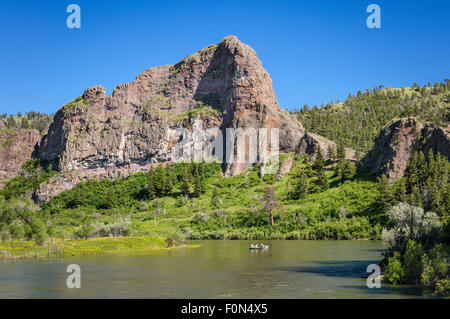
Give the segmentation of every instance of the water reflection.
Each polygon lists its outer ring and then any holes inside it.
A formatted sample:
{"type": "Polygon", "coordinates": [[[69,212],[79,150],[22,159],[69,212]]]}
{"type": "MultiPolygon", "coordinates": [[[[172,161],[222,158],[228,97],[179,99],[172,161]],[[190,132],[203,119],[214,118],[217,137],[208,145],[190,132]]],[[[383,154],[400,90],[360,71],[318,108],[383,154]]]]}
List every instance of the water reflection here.
{"type": "Polygon", "coordinates": [[[369,264],[376,264],[382,259],[381,252],[386,248],[381,242],[367,241],[272,241],[268,250],[249,251],[250,241],[200,241],[200,248],[188,248],[165,251],[157,251],[144,255],[116,255],[80,257],[52,260],[0,261],[0,297],[7,298],[387,298],[423,298],[422,292],[409,287],[395,287],[383,285],[381,289],[368,289],[366,285],[366,269],[369,264]],[[82,270],[82,289],[69,289],[65,287],[67,265],[73,263],[80,265],[82,270]]]}

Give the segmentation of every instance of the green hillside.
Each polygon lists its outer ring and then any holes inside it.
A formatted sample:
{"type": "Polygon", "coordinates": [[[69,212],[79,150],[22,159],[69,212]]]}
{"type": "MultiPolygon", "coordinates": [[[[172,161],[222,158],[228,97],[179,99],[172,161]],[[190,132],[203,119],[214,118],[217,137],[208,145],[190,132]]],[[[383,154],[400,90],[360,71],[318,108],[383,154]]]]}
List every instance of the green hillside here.
{"type": "Polygon", "coordinates": [[[416,83],[412,87],[398,88],[400,89],[379,87],[359,93],[355,96],[350,95],[344,102],[334,104],[330,103],[320,108],[316,106],[312,108],[306,106],[300,111],[294,112],[307,130],[344,144],[349,147],[359,151],[366,152],[372,148],[374,139],[379,133],[380,129],[393,119],[403,117],[413,116],[424,122],[432,122],[445,127],[449,125],[450,117],[450,83],[448,79],[441,83],[429,84],[420,88],[416,83]]]}

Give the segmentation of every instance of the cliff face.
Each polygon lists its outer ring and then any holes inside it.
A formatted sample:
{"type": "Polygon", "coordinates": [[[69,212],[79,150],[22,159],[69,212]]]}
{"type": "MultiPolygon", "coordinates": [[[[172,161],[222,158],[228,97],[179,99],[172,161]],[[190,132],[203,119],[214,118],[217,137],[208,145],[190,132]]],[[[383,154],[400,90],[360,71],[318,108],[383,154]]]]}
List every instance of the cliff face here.
{"type": "Polygon", "coordinates": [[[408,118],[392,122],[382,129],[375,142],[373,149],[363,158],[362,162],[364,166],[377,175],[386,174],[390,182],[394,182],[403,176],[407,166],[408,161],[415,151],[421,151],[427,154],[430,148],[435,154],[439,152],[450,160],[450,134],[443,129],[433,124],[429,124],[424,126],[414,118],[408,118]]]}
{"type": "MultiPolygon", "coordinates": [[[[194,155],[193,145],[200,139],[203,156],[214,155],[222,158],[224,175],[230,176],[241,172],[252,165],[249,160],[245,163],[232,162],[226,156],[225,142],[231,143],[226,136],[226,129],[245,130],[254,128],[257,132],[247,131],[247,137],[236,148],[247,154],[249,148],[262,142],[258,129],[265,128],[269,131],[265,148],[270,152],[276,149],[269,140],[273,128],[279,129],[279,152],[294,152],[304,132],[302,126],[289,112],[279,107],[272,85],[272,81],[253,49],[231,35],[218,44],[209,46],[175,64],[147,69],[132,82],[117,86],[111,96],[106,96],[104,87],[97,86],[87,89],[82,96],[63,106],[56,114],[47,135],[43,137],[36,157],[52,162],[61,173],[76,172],[68,177],[61,176],[53,181],[54,185],[42,186],[35,196],[48,198],[90,176],[105,177],[125,176],[130,172],[147,171],[153,163],[174,161],[194,155]],[[223,135],[222,141],[218,137],[221,131],[223,135]],[[192,135],[195,130],[200,135],[192,135]]],[[[244,135],[238,132],[237,137],[244,135]]]]}
{"type": "MultiPolygon", "coordinates": [[[[308,154],[311,162],[316,159],[319,148],[320,147],[324,158],[327,158],[327,151],[329,146],[333,147],[336,151],[337,147],[337,143],[331,141],[324,137],[308,132],[304,134],[299,143],[297,151],[297,155],[301,155],[308,154]]],[[[355,161],[357,160],[356,156],[356,152],[352,149],[346,147],[346,159],[349,160],[355,161]]]]}
{"type": "MultiPolygon", "coordinates": [[[[303,132],[302,125],[285,110],[281,109],[277,103],[269,74],[265,71],[255,52],[248,46],[242,43],[235,37],[227,37],[220,44],[210,46],[184,59],[177,64],[151,68],[139,75],[135,81],[116,87],[111,96],[105,96],[105,89],[99,86],[87,89],[82,97],[64,106],[58,111],[46,137],[41,142],[38,154],[38,158],[58,162],[59,171],[82,170],[113,170],[124,167],[132,171],[147,169],[148,164],[173,160],[170,149],[183,139],[177,133],[179,129],[186,128],[192,129],[196,122],[204,129],[219,128],[225,133],[225,128],[280,128],[280,151],[294,151],[303,132]]],[[[232,175],[238,173],[250,166],[234,164],[224,166],[225,174],[232,175]]],[[[203,143],[209,144],[216,136],[203,135],[203,143]]]]}
{"type": "Polygon", "coordinates": [[[17,176],[19,173],[23,164],[30,158],[41,138],[39,131],[26,129],[6,129],[2,121],[0,121],[0,180],[8,179],[17,176]]]}

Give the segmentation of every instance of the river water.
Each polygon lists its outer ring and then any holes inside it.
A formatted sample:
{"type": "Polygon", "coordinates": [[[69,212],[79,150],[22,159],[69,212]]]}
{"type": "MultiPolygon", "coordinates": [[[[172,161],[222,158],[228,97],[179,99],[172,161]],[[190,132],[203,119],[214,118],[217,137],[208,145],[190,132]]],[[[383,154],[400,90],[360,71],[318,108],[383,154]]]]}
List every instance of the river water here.
{"type": "Polygon", "coordinates": [[[382,284],[380,288],[368,289],[366,282],[368,265],[378,263],[382,258],[381,253],[386,247],[384,243],[377,241],[271,241],[269,251],[248,251],[249,241],[194,241],[189,243],[200,244],[199,248],[183,248],[153,252],[143,255],[120,255],[90,256],[40,260],[0,261],[0,298],[422,298],[427,297],[419,290],[406,286],[398,287],[382,284]],[[70,264],[78,264],[81,269],[81,289],[70,289],[65,285],[68,275],[65,268],[70,264]]]}

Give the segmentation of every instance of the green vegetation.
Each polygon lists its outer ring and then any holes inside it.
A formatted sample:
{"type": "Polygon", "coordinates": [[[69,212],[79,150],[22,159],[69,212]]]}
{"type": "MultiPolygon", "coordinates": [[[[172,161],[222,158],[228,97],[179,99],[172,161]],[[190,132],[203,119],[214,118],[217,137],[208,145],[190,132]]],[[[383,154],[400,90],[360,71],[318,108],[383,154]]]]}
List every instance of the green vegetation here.
{"type": "MultiPolygon", "coordinates": [[[[377,183],[362,175],[357,174],[345,180],[336,174],[335,166],[340,163],[326,162],[319,157],[311,166],[306,157],[297,157],[291,154],[294,158],[293,170],[282,178],[271,175],[259,176],[260,167],[255,167],[231,178],[222,178],[220,163],[177,163],[166,166],[158,165],[146,173],[133,174],[126,179],[93,181],[84,182],[44,203],[40,203],[34,216],[42,220],[53,236],[44,233],[43,239],[67,237],[83,239],[112,236],[162,236],[170,238],[206,239],[240,239],[253,238],[270,239],[352,239],[379,238],[382,226],[376,206],[377,192],[377,183]]],[[[26,226],[19,217],[18,227],[26,226]]],[[[4,202],[5,207],[12,201],[11,197],[4,202]]],[[[25,237],[24,231],[17,238],[25,237]]]]}
{"type": "Polygon", "coordinates": [[[39,185],[49,180],[49,179],[57,174],[48,163],[43,162],[38,160],[28,160],[22,167],[22,174],[15,177],[9,180],[0,191],[0,196],[3,196],[6,200],[19,197],[28,193],[30,193],[34,190],[39,187],[39,185]]]}
{"type": "Polygon", "coordinates": [[[84,109],[89,106],[89,102],[85,101],[81,96],[76,98],[72,101],[63,105],[61,109],[64,111],[69,111],[76,110],[76,111],[84,109]]]}
{"type": "MultiPolygon", "coordinates": [[[[9,129],[17,128],[26,129],[34,129],[38,130],[41,134],[45,133],[53,119],[53,115],[49,115],[37,112],[32,111],[24,114],[20,113],[20,112],[15,115],[10,115],[4,114],[0,115],[0,120],[4,122],[5,126],[9,129]]],[[[2,146],[7,146],[6,144],[2,146]]]]}
{"type": "Polygon", "coordinates": [[[383,237],[391,243],[391,247],[384,261],[385,266],[384,277],[385,280],[394,284],[408,283],[430,289],[437,295],[445,295],[450,294],[450,268],[447,264],[445,249],[442,244],[438,244],[441,233],[441,225],[437,215],[431,212],[425,213],[422,208],[412,206],[405,203],[400,203],[393,207],[389,211],[389,216],[392,223],[392,229],[389,231],[383,230],[383,237]]]}
{"type": "Polygon", "coordinates": [[[450,270],[447,263],[450,222],[450,208],[449,204],[450,196],[450,184],[448,178],[450,164],[447,159],[438,154],[434,155],[430,152],[427,157],[421,152],[416,152],[409,163],[404,177],[396,182],[393,186],[389,186],[386,176],[380,177],[378,187],[380,208],[387,213],[388,220],[386,224],[391,230],[383,229],[383,239],[389,241],[391,246],[383,262],[385,266],[385,280],[394,284],[409,283],[430,289],[437,295],[448,295],[450,291],[450,270]]]}
{"type": "Polygon", "coordinates": [[[414,116],[423,122],[433,122],[439,125],[447,126],[449,122],[448,110],[450,106],[450,84],[448,78],[442,83],[430,84],[420,87],[415,83],[412,87],[396,89],[390,88],[383,89],[383,86],[377,87],[370,91],[366,90],[363,94],[360,90],[356,96],[351,95],[343,102],[334,104],[331,102],[320,108],[316,106],[310,109],[306,104],[301,111],[298,110],[294,112],[307,130],[344,144],[349,147],[359,151],[365,152],[372,148],[374,139],[378,136],[380,129],[394,118],[414,116]]]}
{"type": "Polygon", "coordinates": [[[0,258],[14,259],[23,258],[58,257],[62,257],[84,255],[98,255],[116,253],[125,253],[129,254],[146,253],[153,250],[160,249],[166,249],[175,245],[173,243],[169,245],[168,239],[160,237],[150,237],[133,237],[111,238],[97,238],[86,240],[58,239],[53,242],[46,245],[39,245],[32,241],[17,241],[13,244],[7,243],[0,243],[0,258]]]}
{"type": "Polygon", "coordinates": [[[205,105],[202,101],[197,101],[198,107],[194,109],[185,112],[174,114],[170,114],[166,111],[160,111],[160,114],[163,118],[167,118],[168,122],[176,122],[189,120],[194,117],[199,116],[203,116],[205,117],[217,115],[220,112],[208,105],[205,105]]]}

